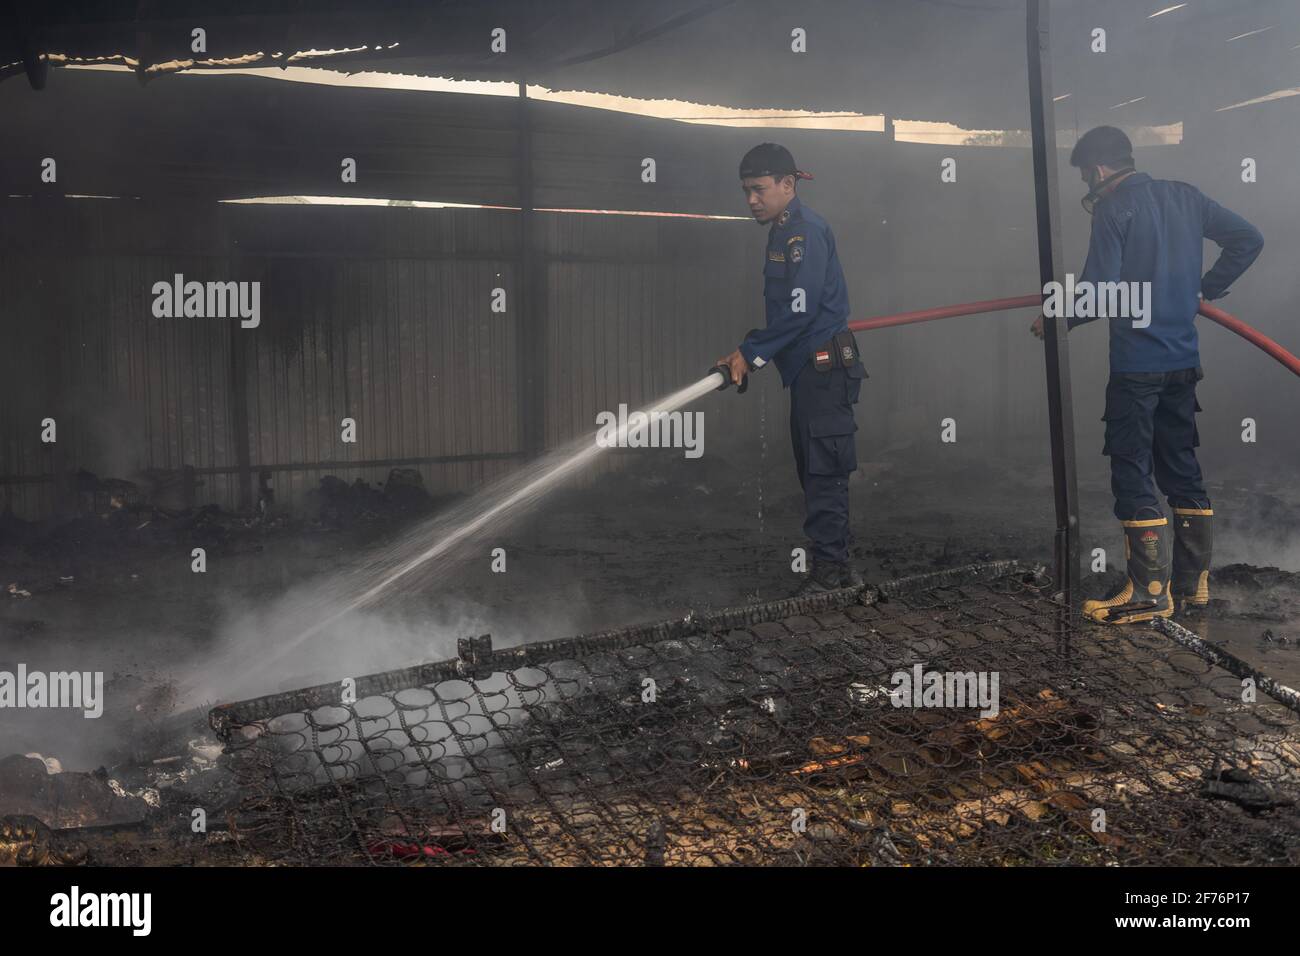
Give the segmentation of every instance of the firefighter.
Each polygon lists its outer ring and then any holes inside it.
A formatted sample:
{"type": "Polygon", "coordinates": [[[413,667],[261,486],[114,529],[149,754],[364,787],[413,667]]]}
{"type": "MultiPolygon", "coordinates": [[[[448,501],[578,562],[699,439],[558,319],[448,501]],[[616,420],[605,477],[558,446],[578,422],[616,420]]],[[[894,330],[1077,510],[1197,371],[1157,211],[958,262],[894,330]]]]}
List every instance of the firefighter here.
{"type": "Polygon", "coordinates": [[[799,591],[814,592],[861,585],[863,580],[849,562],[849,477],[856,467],[854,406],[866,375],[853,334],[847,328],[850,302],[831,227],[823,218],[799,200],[796,182],[813,177],[798,169],[788,148],[767,142],[750,150],[740,163],[739,178],[754,221],[769,228],[763,265],[766,326],[749,332],[736,350],[716,363],[727,367],[736,385],[749,373],[774,362],[784,387],[790,389],[790,432],[796,468],[805,498],[804,532],[811,541],[810,576],[799,591]]]}
{"type": "MultiPolygon", "coordinates": [[[[1171,616],[1175,612],[1208,606],[1213,510],[1197,459],[1196,384],[1203,376],[1194,321],[1200,300],[1218,300],[1259,255],[1264,241],[1256,227],[1185,183],[1156,179],[1135,169],[1131,140],[1119,129],[1103,125],[1086,132],[1076,144],[1069,159],[1089,188],[1082,205],[1092,216],[1090,247],[1078,288],[1088,283],[1151,283],[1146,314],[1136,323],[1131,316],[1109,316],[1110,376],[1106,391],[1104,455],[1109,456],[1115,516],[1123,526],[1127,572],[1125,583],[1107,598],[1084,602],[1083,614],[1100,623],[1124,624],[1171,616]],[[1202,276],[1202,238],[1213,240],[1222,250],[1212,268],[1202,276]],[[1152,476],[1173,512],[1173,535],[1152,484],[1152,476]]],[[[1070,329],[1092,318],[1069,318],[1070,329]]],[[[1042,337],[1041,316],[1031,330],[1042,337]]]]}

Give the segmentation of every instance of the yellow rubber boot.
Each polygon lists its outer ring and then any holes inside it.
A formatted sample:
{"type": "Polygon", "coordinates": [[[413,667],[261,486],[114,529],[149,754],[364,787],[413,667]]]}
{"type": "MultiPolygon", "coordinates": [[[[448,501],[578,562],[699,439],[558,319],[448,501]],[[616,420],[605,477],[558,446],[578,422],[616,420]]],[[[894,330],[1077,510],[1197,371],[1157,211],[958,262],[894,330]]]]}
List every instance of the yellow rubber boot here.
{"type": "Polygon", "coordinates": [[[1208,577],[1211,563],[1213,510],[1209,508],[1199,509],[1175,507],[1174,512],[1174,543],[1171,587],[1174,598],[1183,610],[1207,608],[1209,603],[1208,577]]]}
{"type": "Polygon", "coordinates": [[[1125,583],[1113,594],[1105,599],[1084,601],[1081,613],[1098,623],[1113,624],[1139,623],[1158,617],[1172,617],[1174,607],[1169,587],[1171,570],[1170,551],[1170,531],[1167,520],[1163,518],[1123,521],[1127,575],[1125,583]]]}

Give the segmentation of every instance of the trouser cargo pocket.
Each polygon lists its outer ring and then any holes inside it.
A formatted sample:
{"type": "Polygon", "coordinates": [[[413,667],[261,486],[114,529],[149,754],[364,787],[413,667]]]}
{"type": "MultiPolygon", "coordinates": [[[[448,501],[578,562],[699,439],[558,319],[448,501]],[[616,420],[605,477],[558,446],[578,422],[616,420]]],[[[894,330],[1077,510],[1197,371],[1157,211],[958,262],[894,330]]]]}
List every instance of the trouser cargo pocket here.
{"type": "Polygon", "coordinates": [[[866,370],[862,363],[858,361],[844,370],[845,400],[846,404],[856,404],[859,400],[862,381],[868,377],[866,370]]]}
{"type": "Polygon", "coordinates": [[[847,475],[857,469],[855,434],[857,426],[851,413],[828,414],[812,419],[809,424],[809,440],[807,470],[809,474],[826,476],[847,475]]]}
{"type": "Polygon", "coordinates": [[[1153,418],[1157,405],[1163,377],[1160,373],[1134,373],[1112,377],[1106,389],[1104,416],[1105,427],[1103,455],[1125,458],[1140,458],[1150,453],[1153,436],[1153,418]]]}

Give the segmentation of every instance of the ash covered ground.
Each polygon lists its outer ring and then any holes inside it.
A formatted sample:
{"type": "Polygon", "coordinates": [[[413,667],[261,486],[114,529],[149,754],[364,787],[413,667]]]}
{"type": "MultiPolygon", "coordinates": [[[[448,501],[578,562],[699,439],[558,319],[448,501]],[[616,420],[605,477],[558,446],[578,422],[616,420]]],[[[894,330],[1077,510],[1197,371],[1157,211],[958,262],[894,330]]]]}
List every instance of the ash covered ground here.
{"type": "MultiPolygon", "coordinates": [[[[210,508],[168,513],[139,500],[40,527],[5,517],[0,552],[6,593],[0,599],[0,668],[24,662],[29,670],[100,669],[106,676],[104,715],[95,720],[60,711],[9,711],[0,748],[0,814],[58,830],[81,826],[101,827],[97,862],[188,862],[190,851],[134,840],[131,828],[161,809],[179,827],[196,799],[215,807],[236,795],[217,765],[219,746],[205,724],[212,704],[455,656],[456,639],[489,632],[498,647],[788,596],[801,580],[790,569],[790,549],[801,544],[802,501],[781,460],[759,473],[723,459],[691,464],[687,483],[681,458],[666,454],[637,459],[636,465],[557,492],[502,534],[472,542],[446,576],[358,617],[267,668],[258,664],[275,650],[257,633],[230,633],[251,609],[269,605],[295,585],[345,570],[368,551],[453,501],[428,496],[409,475],[396,476],[387,489],[329,481],[297,515],[271,508],[249,517],[210,508]],[[245,666],[230,675],[211,663],[233,646],[245,666]],[[207,573],[190,571],[192,547],[207,549],[207,573]],[[508,573],[492,573],[490,551],[506,549],[508,573]]],[[[1001,558],[1049,564],[1053,522],[1049,467],[998,469],[973,462],[940,472],[865,461],[852,482],[856,560],[870,582],[1001,558]]],[[[1294,492],[1247,476],[1227,476],[1210,485],[1219,517],[1211,611],[1183,623],[1287,685],[1300,685],[1300,504],[1294,492]]],[[[1096,546],[1108,548],[1110,571],[1084,575],[1089,596],[1120,579],[1107,488],[1083,479],[1084,557],[1096,546]]],[[[25,839],[0,833],[0,849],[39,846],[53,858],[79,858],[76,842],[25,839]]],[[[204,860],[220,861],[209,844],[204,860]]]]}

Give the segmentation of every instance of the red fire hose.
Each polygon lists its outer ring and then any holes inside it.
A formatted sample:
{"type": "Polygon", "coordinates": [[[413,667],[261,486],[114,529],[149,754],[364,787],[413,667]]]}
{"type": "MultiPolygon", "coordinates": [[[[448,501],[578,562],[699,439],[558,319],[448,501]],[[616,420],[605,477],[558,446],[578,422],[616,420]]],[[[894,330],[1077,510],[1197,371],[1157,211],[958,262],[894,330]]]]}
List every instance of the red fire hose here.
{"type": "Polygon", "coordinates": [[[1208,303],[1202,303],[1197,312],[1244,338],[1271,356],[1294,373],[1300,376],[1300,359],[1272,339],[1228,313],[1208,303]]]}
{"type": "MultiPolygon", "coordinates": [[[[847,323],[851,330],[862,331],[960,316],[1020,308],[1041,308],[1042,295],[1023,296],[980,301],[856,320],[847,323]]],[[[1198,310],[1200,314],[1244,338],[1268,354],[1295,374],[1300,377],[1300,359],[1272,339],[1228,313],[1204,301],[1198,310]]]]}

